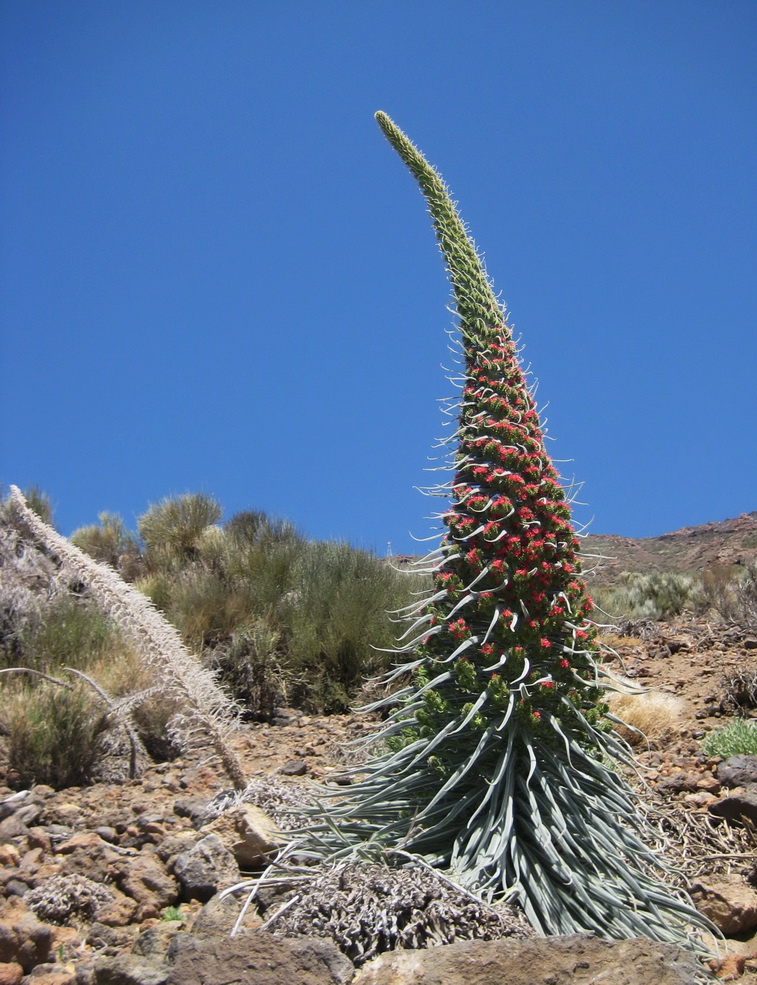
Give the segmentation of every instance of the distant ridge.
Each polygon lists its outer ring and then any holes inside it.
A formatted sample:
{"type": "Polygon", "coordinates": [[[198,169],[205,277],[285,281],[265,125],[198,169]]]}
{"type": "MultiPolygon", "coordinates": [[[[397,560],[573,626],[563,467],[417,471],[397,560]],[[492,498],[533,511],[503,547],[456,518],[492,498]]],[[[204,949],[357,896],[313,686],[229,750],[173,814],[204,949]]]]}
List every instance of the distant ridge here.
{"type": "Polygon", "coordinates": [[[581,541],[585,576],[589,582],[613,583],[623,571],[651,572],[656,571],[670,571],[700,573],[713,566],[733,566],[757,561],[757,511],[720,521],[713,521],[697,526],[688,526],[656,537],[630,538],[617,535],[587,534],[581,541]]]}

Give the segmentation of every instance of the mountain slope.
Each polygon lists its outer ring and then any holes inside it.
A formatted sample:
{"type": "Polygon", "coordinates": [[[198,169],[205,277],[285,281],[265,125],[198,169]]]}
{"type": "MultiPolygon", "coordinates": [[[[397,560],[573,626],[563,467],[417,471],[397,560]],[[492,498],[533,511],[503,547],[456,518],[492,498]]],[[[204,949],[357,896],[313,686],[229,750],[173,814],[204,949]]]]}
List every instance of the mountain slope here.
{"type": "Polygon", "coordinates": [[[623,571],[636,571],[640,572],[667,571],[701,573],[714,566],[732,566],[757,561],[757,511],[742,514],[738,517],[682,529],[655,537],[643,538],[629,538],[617,535],[588,534],[582,540],[582,553],[587,580],[611,585],[623,571]]]}

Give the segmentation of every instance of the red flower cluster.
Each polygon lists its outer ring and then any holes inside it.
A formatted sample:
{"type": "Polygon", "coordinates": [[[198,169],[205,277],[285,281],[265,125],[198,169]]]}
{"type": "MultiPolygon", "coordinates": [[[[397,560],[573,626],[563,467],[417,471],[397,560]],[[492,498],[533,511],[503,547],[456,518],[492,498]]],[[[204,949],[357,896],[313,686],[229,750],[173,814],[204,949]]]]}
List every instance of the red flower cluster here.
{"type": "MultiPolygon", "coordinates": [[[[575,573],[579,572],[578,543],[570,523],[570,513],[558,476],[546,452],[540,422],[500,311],[490,311],[490,323],[480,330],[480,349],[468,346],[456,457],[457,471],[452,485],[453,505],[443,517],[447,530],[442,546],[444,561],[435,577],[437,593],[447,594],[433,606],[455,641],[471,638],[478,646],[467,649],[472,664],[484,668],[496,653],[506,657],[501,675],[514,681],[528,658],[536,680],[548,678],[539,691],[553,691],[552,673],[572,687],[587,688],[581,673],[589,665],[585,656],[595,644],[586,619],[592,605],[575,573]],[[464,602],[465,619],[451,615],[464,602]],[[571,654],[571,663],[560,654],[571,654]]],[[[444,656],[444,639],[436,634],[426,644],[428,656],[444,656]]]]}

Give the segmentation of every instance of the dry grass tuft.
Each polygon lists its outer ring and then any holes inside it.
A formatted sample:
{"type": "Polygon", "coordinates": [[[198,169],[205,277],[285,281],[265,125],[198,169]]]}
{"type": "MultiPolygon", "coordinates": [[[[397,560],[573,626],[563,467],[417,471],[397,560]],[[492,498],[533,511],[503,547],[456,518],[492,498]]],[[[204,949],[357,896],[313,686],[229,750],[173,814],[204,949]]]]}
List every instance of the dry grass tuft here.
{"type": "Polygon", "coordinates": [[[614,693],[607,696],[611,714],[620,719],[622,724],[616,724],[616,730],[630,745],[635,746],[644,744],[650,747],[656,747],[672,739],[681,729],[686,709],[686,703],[683,699],[671,694],[655,690],[638,693],[614,693]]]}

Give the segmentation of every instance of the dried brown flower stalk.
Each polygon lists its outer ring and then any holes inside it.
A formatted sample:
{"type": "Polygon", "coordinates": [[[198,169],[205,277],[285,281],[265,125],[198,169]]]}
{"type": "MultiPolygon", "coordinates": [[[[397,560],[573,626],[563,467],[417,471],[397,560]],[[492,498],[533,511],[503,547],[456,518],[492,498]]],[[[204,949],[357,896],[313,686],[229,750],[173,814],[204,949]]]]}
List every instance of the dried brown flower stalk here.
{"type": "Polygon", "coordinates": [[[29,508],[17,486],[10,486],[10,498],[19,518],[37,539],[74,571],[88,587],[94,600],[116,623],[126,638],[130,640],[146,664],[157,671],[166,689],[181,701],[184,721],[182,730],[188,737],[199,730],[207,735],[236,789],[243,790],[247,785],[247,779],[229,741],[237,720],[237,710],[229,696],[218,684],[214,674],[201,666],[197,658],[187,649],[176,630],[164,617],[147,597],[124,581],[113,568],[92,559],[43,521],[29,508]]]}

